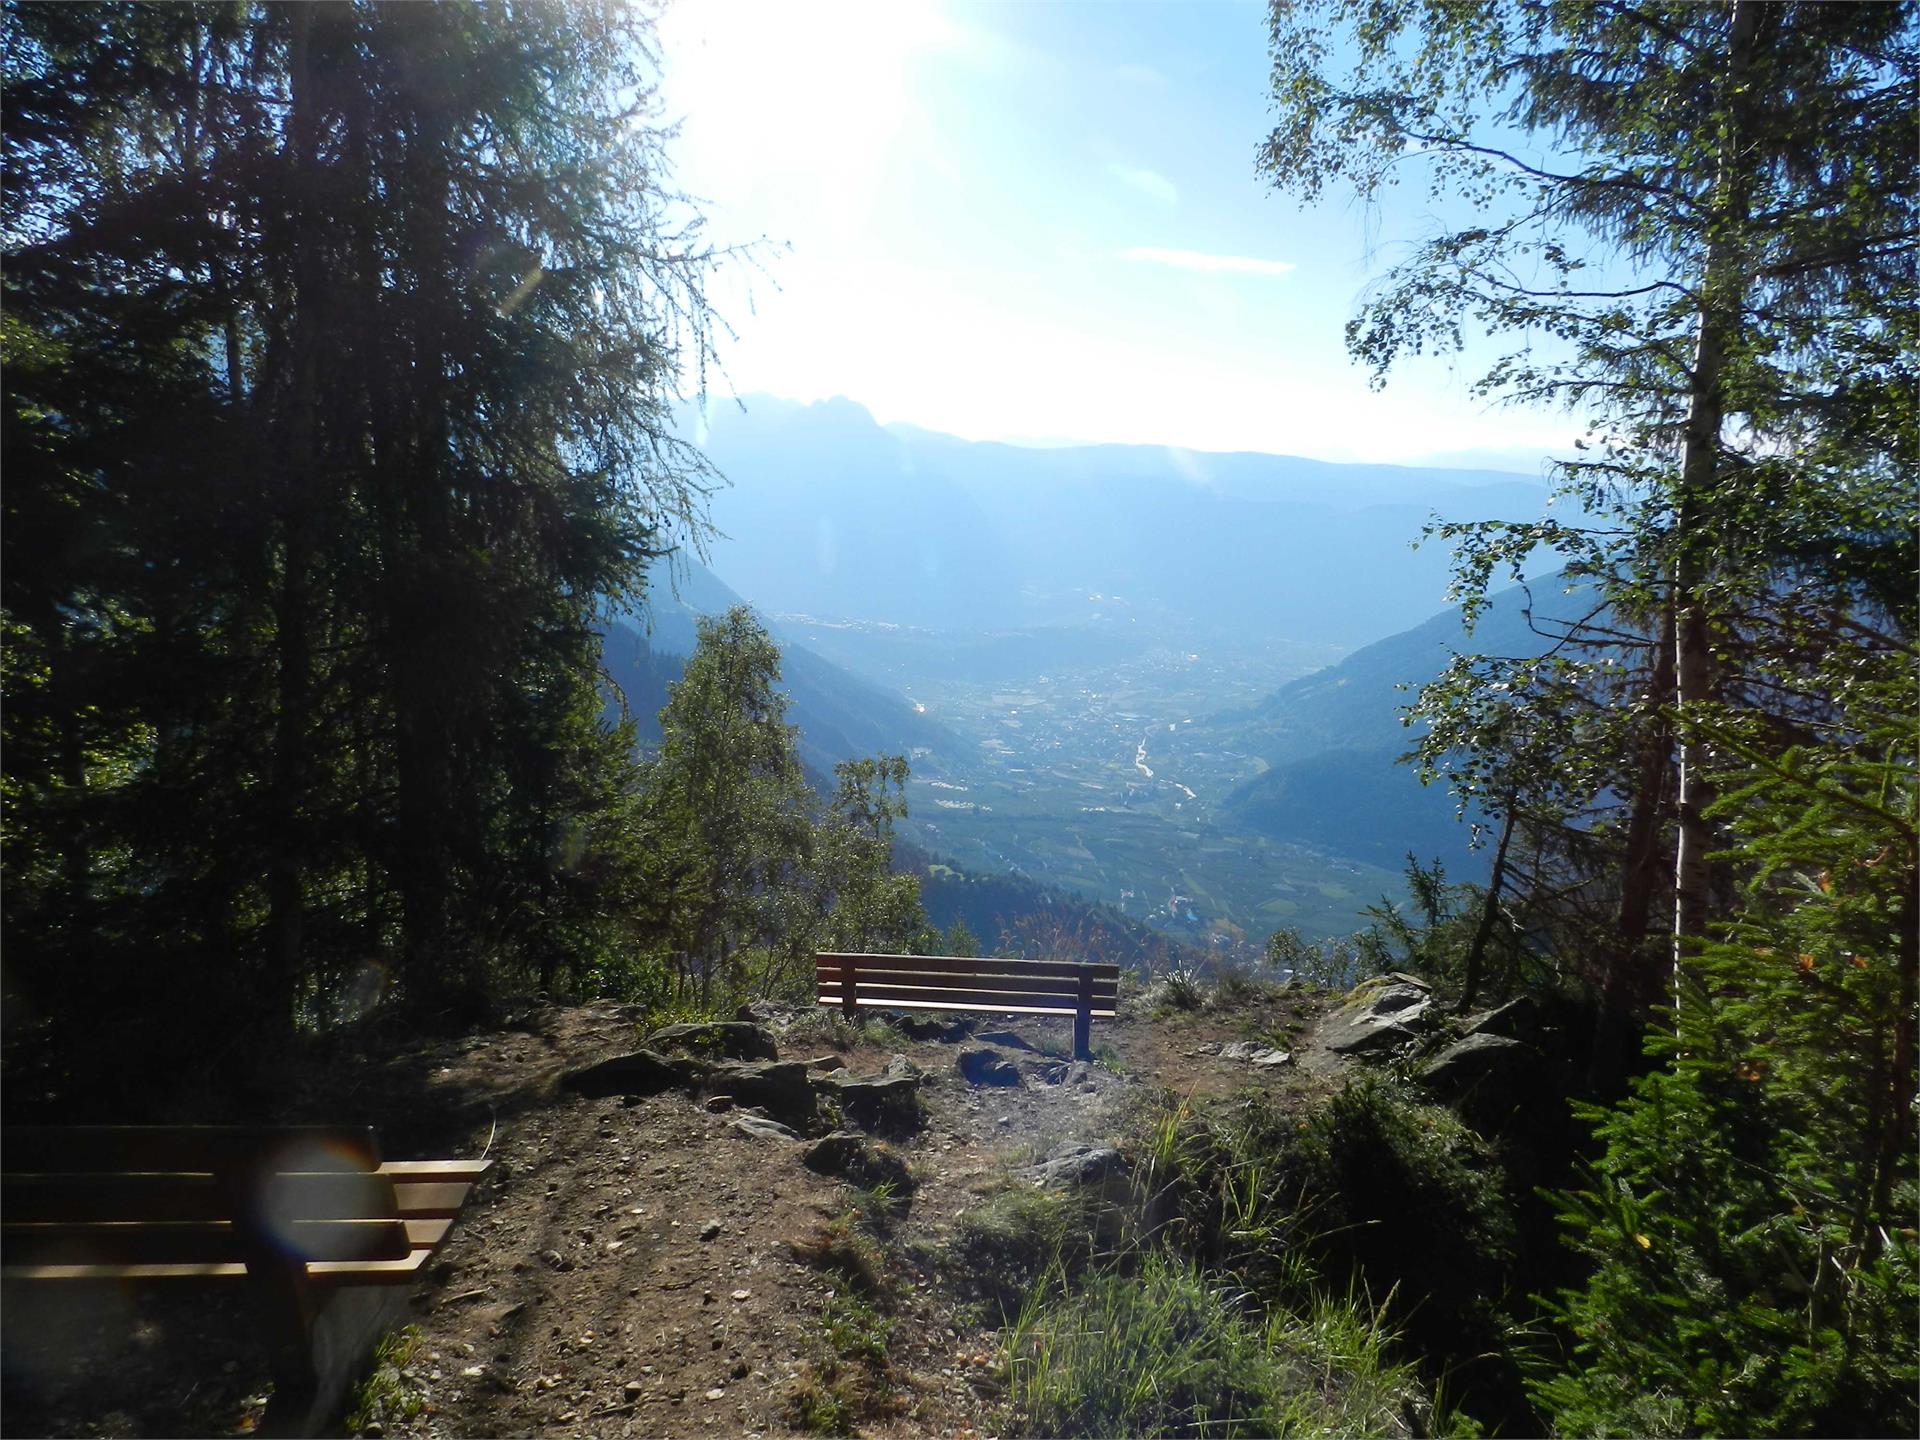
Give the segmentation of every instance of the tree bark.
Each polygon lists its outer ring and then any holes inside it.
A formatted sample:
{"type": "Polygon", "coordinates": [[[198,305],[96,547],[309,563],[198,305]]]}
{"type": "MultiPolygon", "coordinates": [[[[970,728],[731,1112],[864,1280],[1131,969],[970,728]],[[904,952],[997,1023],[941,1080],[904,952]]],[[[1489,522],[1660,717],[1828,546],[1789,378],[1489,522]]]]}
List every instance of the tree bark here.
{"type": "Polygon", "coordinates": [[[1467,960],[1462,992],[1458,1005],[1458,1013],[1465,1013],[1471,1008],[1479,988],[1485,953],[1498,912],[1510,842],[1515,824],[1515,809],[1510,797],[1506,810],[1480,918],[1467,960]]]}
{"type": "Polygon", "coordinates": [[[1705,935],[1711,886],[1709,828],[1703,814],[1712,796],[1703,772],[1707,755],[1685,721],[1710,700],[1714,682],[1708,610],[1705,601],[1707,535],[1701,511],[1715,489],[1725,410],[1724,384],[1728,345],[1739,331],[1747,284],[1736,236],[1747,220],[1747,196],[1740,151],[1749,101],[1744,87],[1756,46],[1761,10],[1758,0],[1735,0],[1730,9],[1729,48],[1725,80],[1725,122],[1700,290],[1702,299],[1689,390],[1676,518],[1673,631],[1676,711],[1680,719],[1673,953],[1675,1004],[1679,1004],[1681,972],[1690,947],[1705,935]]]}

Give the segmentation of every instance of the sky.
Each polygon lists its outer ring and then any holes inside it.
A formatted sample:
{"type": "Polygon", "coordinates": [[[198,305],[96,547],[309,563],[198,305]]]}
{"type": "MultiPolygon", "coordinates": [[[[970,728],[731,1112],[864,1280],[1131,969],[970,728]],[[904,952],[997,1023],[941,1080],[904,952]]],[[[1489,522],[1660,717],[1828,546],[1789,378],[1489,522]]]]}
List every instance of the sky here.
{"type": "Polygon", "coordinates": [[[718,274],[712,295],[727,326],[713,395],[767,393],[804,401],[847,395],[883,421],[1014,443],[1120,442],[1416,464],[1470,464],[1534,474],[1544,456],[1568,454],[1579,428],[1569,416],[1498,407],[1468,392],[1493,349],[1397,367],[1379,394],[1344,349],[1343,327],[1386,268],[1438,223],[1417,192],[1371,213],[1339,194],[1310,209],[1264,185],[1255,172],[1255,150],[1271,126],[1264,5],[1215,0],[1140,5],[1117,1],[676,0],[661,21],[664,116],[681,127],[671,148],[679,187],[699,200],[713,242],[753,248],[718,274]]]}

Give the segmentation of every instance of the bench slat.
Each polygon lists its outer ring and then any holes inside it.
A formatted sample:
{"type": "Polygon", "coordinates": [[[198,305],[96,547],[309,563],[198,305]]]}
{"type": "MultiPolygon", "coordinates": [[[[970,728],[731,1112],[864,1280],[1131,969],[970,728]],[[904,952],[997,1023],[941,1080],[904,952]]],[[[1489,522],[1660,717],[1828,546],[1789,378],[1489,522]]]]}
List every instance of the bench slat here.
{"type": "MultiPolygon", "coordinates": [[[[92,1281],[148,1283],[186,1281],[246,1280],[247,1268],[238,1262],[213,1264],[63,1264],[7,1266],[0,1273],[6,1280],[43,1281],[92,1281]]],[[[430,1248],[416,1248],[406,1259],[361,1261],[317,1261],[307,1266],[310,1281],[325,1285],[410,1284],[434,1253],[430,1248]]]]}
{"type": "Polygon", "coordinates": [[[484,1177],[494,1165],[492,1159],[483,1158],[457,1159],[388,1161],[380,1165],[378,1172],[397,1182],[408,1181],[437,1181],[475,1183],[484,1177]]]}
{"type": "MultiPolygon", "coordinates": [[[[215,1176],[188,1172],[172,1174],[7,1175],[0,1214],[10,1221],[176,1221],[229,1219],[234,1201],[215,1176]]],[[[391,1179],[384,1173],[322,1172],[279,1172],[255,1180],[264,1212],[292,1220],[392,1218],[398,1214],[391,1179]]]]}
{"type": "MultiPolygon", "coordinates": [[[[10,1219],[0,1227],[0,1248],[7,1266],[57,1264],[212,1264],[247,1260],[246,1237],[236,1226],[226,1221],[61,1223],[16,1223],[10,1219]]],[[[406,1259],[413,1248],[405,1225],[397,1219],[299,1220],[272,1227],[272,1236],[288,1257],[331,1261],[406,1259]]]]}
{"type": "MultiPolygon", "coordinates": [[[[901,999],[874,1002],[883,1008],[986,1013],[995,1014],[1027,1014],[1041,1016],[1062,1016],[1077,1013],[1074,1005],[1052,1006],[1016,1004],[940,1002],[901,999]]],[[[1093,1019],[1116,1019],[1116,1010],[1096,1008],[1090,1012],[1093,1019]]],[[[832,997],[822,997],[817,1002],[820,1006],[838,1009],[842,1003],[836,992],[832,997]]]]}
{"type": "MultiPolygon", "coordinates": [[[[1071,992],[921,985],[877,981],[869,984],[864,978],[857,984],[856,999],[863,1005],[887,1006],[898,1000],[922,1000],[931,1003],[956,1003],[1033,1005],[1051,1009],[1077,1010],[1080,1002],[1077,994],[1071,992]]],[[[821,998],[842,999],[844,992],[839,985],[820,986],[821,998]]],[[[1092,997],[1095,1006],[1112,1009],[1115,1003],[1114,995],[1092,997]]]]}
{"type": "MultiPolygon", "coordinates": [[[[876,966],[856,971],[856,982],[863,994],[870,984],[905,986],[962,992],[979,990],[1000,993],[1022,993],[1079,996],[1081,981],[1057,978],[971,974],[926,974],[909,968],[876,966]]],[[[1113,1000],[1117,995],[1117,981],[1096,979],[1085,981],[1095,999],[1113,1000]]],[[[822,987],[841,985],[843,976],[836,972],[817,976],[817,984],[822,987]]]]}
{"type": "Polygon", "coordinates": [[[277,1168],[310,1171],[374,1170],[380,1163],[378,1143],[371,1126],[96,1126],[76,1127],[8,1126],[4,1139],[4,1164],[8,1173],[118,1173],[211,1171],[238,1165],[267,1164],[277,1168]]]}
{"type": "Polygon", "coordinates": [[[403,1183],[394,1185],[397,1213],[405,1219],[452,1217],[457,1216],[472,1188],[468,1183],[429,1182],[425,1183],[403,1183]]]}
{"type": "Polygon", "coordinates": [[[917,956],[824,953],[816,954],[816,976],[837,975],[843,960],[851,959],[860,973],[875,969],[907,967],[918,973],[988,974],[1077,980],[1083,972],[1092,971],[1096,979],[1117,982],[1120,968],[1115,964],[1084,964],[1079,962],[1011,959],[988,957],[917,956]]]}

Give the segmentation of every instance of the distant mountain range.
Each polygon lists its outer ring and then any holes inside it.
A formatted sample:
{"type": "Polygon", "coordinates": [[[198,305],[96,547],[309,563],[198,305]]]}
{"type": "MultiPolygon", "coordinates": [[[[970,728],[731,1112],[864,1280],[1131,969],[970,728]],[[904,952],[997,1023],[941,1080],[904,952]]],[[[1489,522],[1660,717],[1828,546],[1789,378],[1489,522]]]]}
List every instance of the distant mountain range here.
{"type": "Polygon", "coordinates": [[[859,405],[843,399],[806,405],[750,396],[745,408],[717,402],[693,429],[730,484],[714,497],[714,568],[768,611],[975,632],[1115,620],[1200,634],[1268,633],[1295,642],[1358,645],[1417,622],[1440,604],[1448,573],[1443,549],[1410,549],[1429,517],[1527,519],[1541,514],[1548,494],[1539,480],[1499,472],[1330,463],[1292,457],[1115,445],[1041,449],[963,440],[902,425],[882,427],[859,405]]]}

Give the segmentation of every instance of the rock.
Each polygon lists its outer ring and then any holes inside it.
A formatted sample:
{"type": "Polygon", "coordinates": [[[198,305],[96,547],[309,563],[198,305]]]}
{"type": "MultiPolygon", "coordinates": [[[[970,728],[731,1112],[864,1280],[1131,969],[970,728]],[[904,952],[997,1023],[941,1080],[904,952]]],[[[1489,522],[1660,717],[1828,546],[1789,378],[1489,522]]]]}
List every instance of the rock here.
{"type": "Polygon", "coordinates": [[[1070,1065],[1066,1081],[1071,1084],[1089,1086],[1093,1086],[1093,1066],[1087,1061],[1076,1061],[1070,1065]]]}
{"type": "Polygon", "coordinates": [[[844,1115],[869,1128],[901,1132],[917,1129],[925,1120],[918,1098],[919,1078],[916,1066],[912,1074],[896,1071],[890,1065],[888,1070],[875,1075],[859,1076],[843,1071],[814,1075],[812,1081],[816,1093],[838,1100],[844,1115]]]}
{"type": "Polygon", "coordinates": [[[561,1252],[556,1249],[547,1249],[540,1252],[539,1258],[552,1269],[558,1271],[565,1271],[571,1269],[571,1264],[561,1252]]]}
{"type": "Polygon", "coordinates": [[[1059,1147],[1045,1161],[1028,1168],[1027,1172],[1036,1184],[1054,1187],[1078,1186],[1101,1183],[1115,1176],[1125,1176],[1129,1167],[1119,1151],[1110,1147],[1096,1147],[1075,1143],[1059,1147]]]}
{"type": "Polygon", "coordinates": [[[903,1210],[914,1188],[914,1183],[905,1161],[889,1148],[852,1131],[836,1131],[813,1143],[802,1155],[803,1164],[817,1173],[838,1176],[868,1189],[875,1189],[883,1185],[890,1188],[896,1207],[903,1210]]]}
{"type": "Polygon", "coordinates": [[[1375,980],[1364,983],[1353,991],[1342,1009],[1372,1016],[1386,1015],[1425,1005],[1430,1001],[1430,993],[1424,986],[1375,980]]]}
{"type": "Polygon", "coordinates": [[[643,1383],[637,1380],[627,1381],[624,1387],[625,1399],[630,1402],[637,1401],[645,1391],[645,1387],[643,1383]]]}
{"type": "Polygon", "coordinates": [[[807,1067],[812,1071],[823,1072],[841,1070],[846,1068],[846,1062],[841,1056],[834,1054],[825,1054],[811,1059],[806,1062],[807,1067]]]}
{"type": "Polygon", "coordinates": [[[750,1138],[798,1140],[802,1137],[793,1129],[776,1121],[756,1116],[740,1115],[729,1122],[729,1128],[750,1138]]]}
{"type": "Polygon", "coordinates": [[[1411,986],[1429,994],[1432,988],[1430,982],[1418,976],[1405,972],[1386,972],[1382,979],[1404,985],[1411,986]]]}
{"type": "Polygon", "coordinates": [[[711,1219],[701,1227],[698,1237],[701,1242],[709,1242],[717,1238],[722,1232],[722,1223],[717,1219],[711,1219]]]}
{"type": "Polygon", "coordinates": [[[1537,1041],[1540,1035],[1542,1023],[1537,1004],[1531,997],[1522,996],[1473,1018],[1463,1034],[1470,1036],[1484,1034],[1531,1042],[1537,1041]]]}
{"type": "Polygon", "coordinates": [[[1026,1051],[1032,1053],[1040,1053],[1037,1047],[1021,1036],[1009,1030],[1002,1029],[976,1033],[971,1037],[979,1043],[1026,1051]]]}
{"type": "Polygon", "coordinates": [[[1218,1042],[1208,1042],[1198,1046],[1195,1051],[1196,1055],[1216,1056],[1221,1055],[1224,1047],[1218,1042]]]}
{"type": "Polygon", "coordinates": [[[1221,1047],[1218,1052],[1222,1059],[1241,1061],[1260,1068],[1274,1068],[1289,1063],[1292,1054],[1252,1042],[1236,1042],[1221,1047]]]}
{"type": "Polygon", "coordinates": [[[782,1122],[803,1126],[813,1123],[817,1114],[812,1087],[813,1077],[803,1063],[796,1061],[728,1064],[712,1069],[703,1082],[703,1088],[713,1093],[728,1095],[744,1106],[760,1106],[782,1122]]]}
{"type": "Polygon", "coordinates": [[[764,999],[753,1001],[741,1006],[736,1012],[736,1020],[784,1028],[795,1020],[800,1012],[799,1008],[787,1003],[764,999]]]}
{"type": "Polygon", "coordinates": [[[565,1074],[561,1081],[562,1087],[587,1096],[649,1096],[674,1088],[690,1088],[698,1084],[713,1069],[707,1062],[689,1057],[667,1057],[646,1048],[565,1074]]]}
{"type": "Polygon", "coordinates": [[[1071,1070],[1069,1063],[1063,1060],[1051,1058],[1044,1058],[1028,1063],[1027,1073],[1048,1085],[1057,1085],[1066,1080],[1071,1070]]]}
{"type": "Polygon", "coordinates": [[[1343,1027],[1335,1024],[1326,1048],[1333,1053],[1351,1055],[1386,1050],[1418,1039],[1430,1025],[1428,1002],[1423,1001],[1417,1005],[1397,1012],[1380,1015],[1364,1014],[1352,1019],[1343,1027]]]}
{"type": "Polygon", "coordinates": [[[714,1095],[706,1098],[703,1106],[708,1112],[718,1114],[727,1112],[735,1108],[736,1103],[733,1097],[729,1095],[714,1095]]]}
{"type": "Polygon", "coordinates": [[[1459,1092],[1498,1076],[1511,1076],[1527,1068],[1538,1055],[1534,1047],[1509,1037],[1488,1033],[1470,1034],[1442,1050],[1419,1074],[1421,1085],[1440,1091],[1459,1092]]]}
{"type": "Polygon", "coordinates": [[[920,1041],[954,1042],[971,1036],[978,1021],[968,1016],[951,1017],[905,1014],[892,1017],[893,1027],[909,1038],[920,1041]]]}
{"type": "Polygon", "coordinates": [[[882,1073],[889,1078],[909,1078],[918,1083],[924,1078],[926,1072],[919,1066],[904,1055],[894,1054],[890,1058],[882,1073]]]}
{"type": "Polygon", "coordinates": [[[736,1020],[677,1024],[668,1025],[653,1032],[648,1038],[648,1047],[661,1051],[676,1050],[706,1057],[742,1060],[777,1060],[777,1047],[771,1034],[758,1024],[736,1020]]]}
{"type": "Polygon", "coordinates": [[[1015,1086],[1021,1083],[1020,1071],[1008,1058],[989,1048],[978,1047],[963,1050],[958,1058],[958,1069],[970,1084],[994,1086],[1015,1086]]]}

